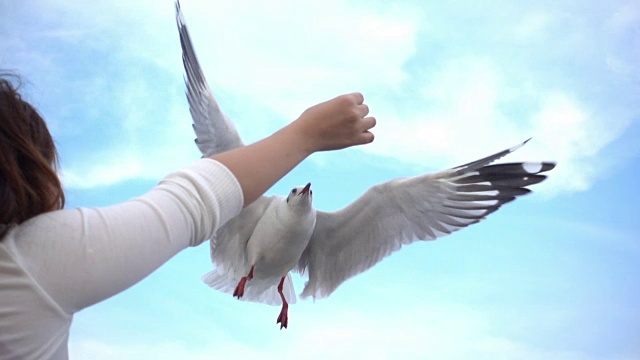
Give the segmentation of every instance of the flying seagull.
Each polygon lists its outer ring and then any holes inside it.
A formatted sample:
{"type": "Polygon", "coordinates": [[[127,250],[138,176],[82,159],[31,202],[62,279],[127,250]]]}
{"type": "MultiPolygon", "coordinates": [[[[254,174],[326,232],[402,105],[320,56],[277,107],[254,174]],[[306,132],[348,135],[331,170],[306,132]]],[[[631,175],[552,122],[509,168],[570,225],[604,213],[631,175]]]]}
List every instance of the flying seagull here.
{"type": "MultiPolygon", "coordinates": [[[[404,245],[420,240],[433,240],[480,221],[517,197],[531,192],[526,187],[543,181],[547,176],[541,174],[554,168],[555,162],[523,162],[491,165],[494,161],[522,147],[528,140],[518,145],[476,161],[438,172],[393,180],[371,187],[359,198],[339,211],[327,212],[313,209],[311,183],[296,187],[286,196],[263,196],[250,205],[220,228],[210,242],[212,261],[217,267],[202,278],[212,288],[229,293],[240,299],[282,306],[277,322],[281,329],[288,326],[288,305],[296,302],[290,271],[296,271],[309,277],[301,294],[302,297],[325,298],[346,280],[368,269],[404,245]]],[[[203,155],[208,156],[243,145],[235,127],[220,109],[209,87],[197,60],[178,2],[176,2],[176,16],[183,53],[183,60],[186,76],[187,95],[196,135],[196,143],[203,155]]]]}

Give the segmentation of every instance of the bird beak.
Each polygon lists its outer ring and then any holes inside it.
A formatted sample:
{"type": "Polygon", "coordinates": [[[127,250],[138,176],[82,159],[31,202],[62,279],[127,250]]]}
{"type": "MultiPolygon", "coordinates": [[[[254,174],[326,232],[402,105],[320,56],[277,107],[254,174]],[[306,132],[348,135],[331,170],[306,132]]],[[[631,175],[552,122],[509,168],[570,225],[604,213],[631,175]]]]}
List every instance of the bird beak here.
{"type": "Polygon", "coordinates": [[[311,185],[310,181],[302,190],[299,194],[299,195],[308,194],[309,191],[311,186],[311,185]]]}

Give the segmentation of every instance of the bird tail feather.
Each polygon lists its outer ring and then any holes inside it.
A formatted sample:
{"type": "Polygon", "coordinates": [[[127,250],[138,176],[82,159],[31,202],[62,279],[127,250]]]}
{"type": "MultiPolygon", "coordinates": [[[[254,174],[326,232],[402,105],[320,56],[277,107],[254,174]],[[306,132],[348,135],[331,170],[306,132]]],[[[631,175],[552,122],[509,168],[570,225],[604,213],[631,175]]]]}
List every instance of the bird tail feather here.
{"type": "MultiPolygon", "coordinates": [[[[277,285],[281,279],[255,279],[255,278],[246,282],[244,294],[240,300],[267,304],[275,306],[283,305],[277,289],[277,285]]],[[[236,287],[244,275],[236,274],[232,271],[227,271],[220,266],[202,276],[202,280],[212,288],[226,293],[233,294],[236,287]]],[[[289,304],[295,304],[297,299],[292,280],[291,274],[287,273],[283,286],[283,293],[286,299],[289,304]]]]}

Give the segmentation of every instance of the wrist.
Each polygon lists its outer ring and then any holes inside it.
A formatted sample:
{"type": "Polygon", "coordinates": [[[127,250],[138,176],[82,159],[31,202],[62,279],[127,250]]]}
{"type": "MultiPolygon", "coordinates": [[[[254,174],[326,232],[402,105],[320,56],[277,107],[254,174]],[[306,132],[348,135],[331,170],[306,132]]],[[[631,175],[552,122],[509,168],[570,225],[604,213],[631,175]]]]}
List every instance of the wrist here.
{"type": "Polygon", "coordinates": [[[303,159],[307,157],[318,150],[316,144],[312,141],[313,137],[308,135],[300,121],[296,120],[280,130],[275,134],[279,136],[277,140],[287,144],[288,148],[293,155],[303,159]]]}

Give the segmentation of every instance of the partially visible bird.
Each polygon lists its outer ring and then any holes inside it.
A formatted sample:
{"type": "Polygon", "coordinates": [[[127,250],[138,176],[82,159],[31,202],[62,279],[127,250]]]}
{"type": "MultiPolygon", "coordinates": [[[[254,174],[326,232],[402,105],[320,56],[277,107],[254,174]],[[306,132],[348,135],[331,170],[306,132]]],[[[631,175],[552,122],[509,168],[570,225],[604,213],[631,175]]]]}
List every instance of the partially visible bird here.
{"type": "MultiPolygon", "coordinates": [[[[240,299],[282,306],[277,322],[286,329],[288,322],[288,304],[297,301],[289,271],[294,270],[309,277],[301,297],[327,298],[343,281],[368,269],[404,245],[420,240],[432,240],[482,220],[504,204],[530,192],[526,187],[543,181],[547,176],[540,174],[555,168],[553,162],[527,162],[490,165],[494,161],[514,151],[527,142],[470,163],[434,173],[392,180],[370,188],[358,199],[343,209],[335,212],[323,212],[313,208],[311,184],[293,188],[287,196],[262,196],[219,229],[211,241],[211,256],[216,268],[202,277],[210,287],[232,294],[240,299]]],[[[243,145],[232,122],[222,113],[211,92],[196,58],[178,2],[176,2],[177,20],[183,52],[183,61],[186,73],[187,96],[197,137],[196,142],[203,155],[207,156],[243,145]]]]}

